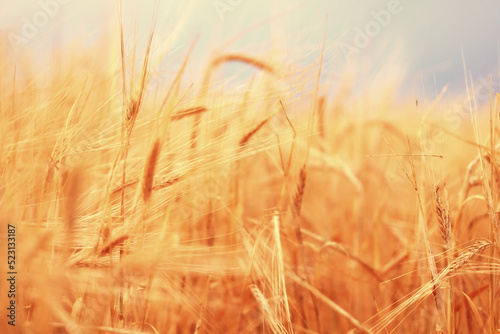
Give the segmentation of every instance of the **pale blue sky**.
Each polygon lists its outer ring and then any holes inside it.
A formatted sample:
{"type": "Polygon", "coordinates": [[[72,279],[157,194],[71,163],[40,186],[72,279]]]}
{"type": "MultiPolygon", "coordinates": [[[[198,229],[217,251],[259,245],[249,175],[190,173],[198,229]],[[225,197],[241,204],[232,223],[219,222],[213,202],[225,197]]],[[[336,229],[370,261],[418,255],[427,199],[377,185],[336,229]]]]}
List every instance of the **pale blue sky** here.
{"type": "MultiPolygon", "coordinates": [[[[420,0],[363,0],[341,1],[313,0],[308,1],[288,0],[217,0],[173,1],[159,1],[156,41],[169,41],[169,57],[174,59],[161,64],[160,71],[173,71],[194,38],[199,37],[192,59],[192,68],[205,66],[206,56],[219,49],[233,36],[239,37],[223,50],[227,51],[257,54],[266,52],[271,45],[279,49],[291,51],[306,64],[317,57],[326,28],[325,71],[341,73],[349,66],[356,68],[360,85],[377,85],[393,71],[402,76],[403,83],[416,95],[421,95],[420,73],[422,73],[427,94],[433,95],[435,79],[439,89],[449,82],[454,93],[461,93],[464,79],[461,50],[474,77],[491,75],[498,83],[498,54],[500,35],[500,1],[492,0],[470,1],[466,0],[442,1],[420,0]],[[365,33],[372,28],[372,37],[368,36],[368,45],[355,45],[359,32],[365,33]],[[355,47],[357,52],[345,57],[345,47],[355,47]],[[390,7],[398,8],[391,14],[390,7]],[[382,14],[390,12],[390,18],[382,14]]],[[[53,40],[72,41],[76,35],[83,44],[97,40],[105,29],[117,29],[116,1],[87,0],[22,0],[14,2],[0,2],[0,23],[6,38],[23,35],[23,26],[34,22],[36,14],[42,21],[35,36],[9,44],[9,52],[17,53],[35,49],[39,53],[50,52],[53,40]],[[43,22],[43,12],[50,14],[47,23],[43,22]]],[[[152,0],[135,1],[124,0],[125,25],[131,28],[133,17],[137,19],[139,33],[145,38],[156,2],[152,0]]]]}

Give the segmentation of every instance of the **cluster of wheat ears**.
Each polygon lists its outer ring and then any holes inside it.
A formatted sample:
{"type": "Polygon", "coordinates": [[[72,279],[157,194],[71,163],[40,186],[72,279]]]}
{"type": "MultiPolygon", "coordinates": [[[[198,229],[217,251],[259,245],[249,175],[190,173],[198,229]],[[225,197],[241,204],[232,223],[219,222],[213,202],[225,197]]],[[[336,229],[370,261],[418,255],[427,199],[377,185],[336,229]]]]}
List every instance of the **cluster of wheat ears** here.
{"type": "MultiPolygon", "coordinates": [[[[500,329],[499,242],[500,167],[497,163],[500,95],[490,88],[490,100],[476,105],[473,83],[468,80],[468,99],[453,124],[442,115],[454,102],[440,94],[431,102],[394,103],[394,90],[389,88],[375,98],[368,95],[355,98],[351,93],[348,77],[331,97],[320,83],[325,51],[307,69],[273,57],[226,53],[214,54],[200,80],[185,81],[192,46],[179,69],[160,87],[146,89],[153,76],[154,28],[142,53],[121,36],[116,43],[104,43],[93,50],[58,50],[49,69],[41,73],[28,58],[18,57],[14,68],[0,58],[0,205],[2,237],[9,223],[17,227],[17,321],[13,329],[2,316],[0,332],[47,333],[495,333],[500,329]],[[242,84],[232,85],[219,73],[225,65],[236,62],[250,69],[252,76],[242,84]]],[[[3,290],[0,296],[1,310],[9,302],[3,290]]],[[[7,261],[2,247],[2,269],[7,261]]]]}

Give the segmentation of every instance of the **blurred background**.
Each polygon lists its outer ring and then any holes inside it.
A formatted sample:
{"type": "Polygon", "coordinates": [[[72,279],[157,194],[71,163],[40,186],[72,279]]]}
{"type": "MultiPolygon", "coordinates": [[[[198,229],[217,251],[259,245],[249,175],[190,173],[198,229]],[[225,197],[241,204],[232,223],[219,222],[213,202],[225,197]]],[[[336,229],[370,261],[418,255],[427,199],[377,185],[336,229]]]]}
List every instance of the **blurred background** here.
{"type": "MultiPolygon", "coordinates": [[[[448,84],[450,94],[459,95],[465,91],[464,62],[475,81],[492,79],[493,85],[498,87],[500,24],[500,2],[496,0],[465,1],[393,0],[364,0],[342,1],[320,0],[251,0],[141,1],[123,0],[123,21],[127,41],[145,41],[155,14],[156,20],[154,62],[153,70],[159,81],[177,70],[192,43],[196,40],[189,67],[191,73],[196,73],[206,66],[208,56],[223,52],[245,53],[255,56],[272,54],[272,50],[283,53],[297,64],[307,66],[318,60],[324,38],[325,40],[324,67],[322,81],[334,90],[349,72],[355,79],[354,94],[393,82],[398,84],[400,95],[431,100],[448,84]]],[[[110,36],[117,37],[119,18],[119,1],[44,0],[0,1],[0,19],[3,36],[2,49],[15,60],[30,54],[43,67],[56,49],[61,46],[75,44],[88,48],[110,36]]]]}

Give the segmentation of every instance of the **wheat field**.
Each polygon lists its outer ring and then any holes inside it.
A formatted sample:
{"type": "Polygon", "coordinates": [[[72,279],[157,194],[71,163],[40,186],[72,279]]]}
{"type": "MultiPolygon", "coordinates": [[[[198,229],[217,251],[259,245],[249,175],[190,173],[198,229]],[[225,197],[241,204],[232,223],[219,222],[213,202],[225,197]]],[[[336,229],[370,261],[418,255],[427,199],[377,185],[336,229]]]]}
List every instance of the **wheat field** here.
{"type": "Polygon", "coordinates": [[[1,333],[499,333],[499,289],[500,195],[499,96],[498,87],[479,87],[466,70],[467,95],[451,98],[444,90],[431,100],[395,100],[395,87],[381,87],[382,94],[354,96],[348,74],[333,95],[320,79],[326,55],[323,50],[310,67],[302,67],[283,55],[213,52],[201,73],[189,73],[190,47],[183,50],[184,61],[162,85],[153,85],[155,29],[147,36],[125,41],[120,33],[90,49],[62,48],[51,66],[40,72],[29,57],[18,59],[14,68],[0,58],[0,195],[2,291],[1,333]],[[8,324],[7,243],[9,229],[15,230],[16,250],[15,327],[8,324]],[[236,85],[222,70],[233,63],[244,67],[251,75],[236,85]],[[134,48],[141,41],[145,48],[134,48]]]}

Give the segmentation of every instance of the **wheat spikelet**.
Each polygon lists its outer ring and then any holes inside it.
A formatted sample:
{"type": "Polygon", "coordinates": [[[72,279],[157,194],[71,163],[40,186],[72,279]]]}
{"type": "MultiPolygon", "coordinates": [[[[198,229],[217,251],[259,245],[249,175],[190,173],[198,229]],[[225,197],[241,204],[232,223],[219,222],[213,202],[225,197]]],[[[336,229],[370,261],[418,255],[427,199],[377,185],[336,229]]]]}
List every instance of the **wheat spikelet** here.
{"type": "Polygon", "coordinates": [[[155,181],[152,188],[155,190],[160,189],[161,189],[172,186],[173,185],[182,179],[182,176],[178,175],[171,178],[162,178],[161,180],[155,181]]]}
{"type": "Polygon", "coordinates": [[[263,61],[256,58],[241,54],[226,54],[218,57],[213,60],[210,67],[210,71],[217,67],[226,62],[239,62],[246,63],[255,67],[261,70],[266,71],[270,73],[276,73],[276,70],[268,64],[263,61]]]}
{"type": "Polygon", "coordinates": [[[254,297],[258,303],[264,316],[264,318],[274,333],[278,334],[283,333],[283,334],[287,333],[286,328],[281,324],[272,310],[267,300],[258,287],[254,284],[250,285],[250,289],[254,297]]]}
{"type": "Polygon", "coordinates": [[[494,245],[488,240],[480,240],[475,243],[467,248],[451,263],[438,275],[438,280],[443,280],[451,275],[460,268],[467,262],[475,255],[481,253],[486,249],[494,245]]]}
{"type": "Polygon", "coordinates": [[[205,112],[208,110],[204,107],[194,107],[192,108],[186,109],[179,112],[171,116],[171,120],[174,121],[180,120],[184,118],[193,115],[197,115],[205,112]]]}
{"type": "Polygon", "coordinates": [[[272,114],[272,115],[268,117],[262,121],[255,127],[250,131],[240,140],[239,145],[241,147],[245,145],[251,138],[251,137],[261,129],[275,114],[272,114]]]}
{"type": "Polygon", "coordinates": [[[429,282],[420,287],[413,295],[406,299],[399,305],[378,321],[376,325],[371,328],[372,331],[377,332],[390,325],[396,318],[413,305],[421,301],[428,296],[432,294],[437,284],[448,278],[460,268],[474,256],[482,252],[493,245],[489,240],[480,240],[478,241],[461,252],[459,256],[435,277],[429,282]]]}
{"type": "Polygon", "coordinates": [[[129,102],[127,106],[126,113],[126,120],[127,128],[129,128],[137,116],[139,109],[140,103],[137,98],[132,98],[129,102]]]}
{"type": "MultiPolygon", "coordinates": [[[[182,180],[183,177],[181,175],[177,175],[170,178],[166,177],[162,177],[161,179],[155,179],[153,183],[152,189],[155,190],[163,189],[171,186],[182,180]]],[[[125,189],[135,185],[140,182],[140,177],[139,179],[138,177],[128,181],[124,184],[123,185],[121,184],[117,186],[111,191],[111,195],[115,195],[120,192],[121,192],[122,189],[125,189]]]]}
{"type": "Polygon", "coordinates": [[[299,177],[299,181],[297,185],[295,193],[293,199],[293,209],[296,215],[300,216],[301,209],[306,180],[306,164],[303,164],[303,165],[300,170],[299,177]]]}
{"type": "Polygon", "coordinates": [[[143,184],[143,198],[144,202],[148,202],[151,195],[153,184],[155,169],[160,150],[160,141],[157,139],[154,143],[147,160],[144,171],[143,184]]]}
{"type": "Polygon", "coordinates": [[[435,202],[437,218],[438,219],[440,232],[442,238],[445,242],[446,246],[449,247],[451,242],[451,224],[450,222],[449,211],[444,207],[439,194],[439,186],[436,186],[435,193],[435,202]]]}
{"type": "Polygon", "coordinates": [[[113,251],[112,250],[113,248],[129,238],[129,236],[128,235],[124,235],[117,237],[111,241],[107,244],[101,249],[100,254],[101,256],[113,251]]]}

